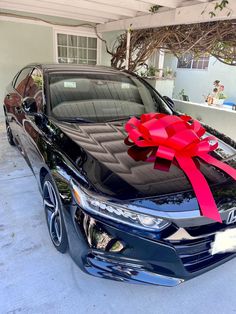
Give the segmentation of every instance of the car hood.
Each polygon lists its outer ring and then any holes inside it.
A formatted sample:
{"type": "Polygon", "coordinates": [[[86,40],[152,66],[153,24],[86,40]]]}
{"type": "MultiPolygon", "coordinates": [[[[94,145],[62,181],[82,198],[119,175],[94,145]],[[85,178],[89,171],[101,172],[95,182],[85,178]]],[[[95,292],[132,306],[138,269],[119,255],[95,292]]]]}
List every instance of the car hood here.
{"type": "MultiPolygon", "coordinates": [[[[190,183],[181,169],[173,164],[168,172],[153,169],[153,163],[139,161],[135,161],[127,154],[128,146],[123,142],[127,135],[124,130],[125,122],[100,123],[84,124],[78,123],[56,122],[56,124],[60,129],[73,143],[71,144],[81,148],[84,154],[75,154],[76,148],[71,148],[66,150],[66,154],[69,156],[97,190],[112,197],[125,200],[139,198],[150,198],[171,194],[192,192],[192,188],[190,183]]],[[[220,189],[228,185],[232,186],[232,182],[226,174],[207,164],[199,161],[201,170],[208,182],[218,194],[220,189]]],[[[219,147],[214,154],[218,159],[232,159],[233,166],[236,166],[236,151],[233,146],[219,140],[219,147]]]]}

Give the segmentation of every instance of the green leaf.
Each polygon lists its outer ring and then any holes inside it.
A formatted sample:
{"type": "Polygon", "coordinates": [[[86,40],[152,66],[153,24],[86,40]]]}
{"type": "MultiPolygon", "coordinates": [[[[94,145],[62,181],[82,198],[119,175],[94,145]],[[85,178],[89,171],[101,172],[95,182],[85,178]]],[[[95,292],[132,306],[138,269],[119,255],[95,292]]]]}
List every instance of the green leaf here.
{"type": "Polygon", "coordinates": [[[216,14],[212,11],[210,12],[209,13],[210,17],[212,18],[216,16],[216,14]]]}
{"type": "Polygon", "coordinates": [[[158,12],[158,10],[163,6],[157,5],[153,5],[149,10],[149,12],[154,13],[158,12]]]}

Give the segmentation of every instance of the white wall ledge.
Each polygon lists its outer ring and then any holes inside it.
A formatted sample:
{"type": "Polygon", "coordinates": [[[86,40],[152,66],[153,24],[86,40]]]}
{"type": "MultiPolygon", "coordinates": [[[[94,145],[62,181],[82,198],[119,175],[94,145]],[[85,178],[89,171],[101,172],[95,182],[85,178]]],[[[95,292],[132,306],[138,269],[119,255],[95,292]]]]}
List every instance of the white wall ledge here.
{"type": "Polygon", "coordinates": [[[222,133],[228,136],[234,140],[236,140],[236,111],[225,108],[213,106],[209,106],[206,104],[195,103],[178,100],[174,99],[176,110],[185,113],[202,122],[208,125],[222,133]]]}

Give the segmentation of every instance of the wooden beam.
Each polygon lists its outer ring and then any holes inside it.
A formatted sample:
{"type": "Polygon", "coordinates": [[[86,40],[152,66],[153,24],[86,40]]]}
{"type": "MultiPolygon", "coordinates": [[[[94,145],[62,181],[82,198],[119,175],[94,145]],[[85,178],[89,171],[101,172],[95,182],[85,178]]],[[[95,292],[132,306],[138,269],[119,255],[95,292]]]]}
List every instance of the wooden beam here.
{"type": "Polygon", "coordinates": [[[17,5],[5,2],[1,0],[0,1],[0,8],[3,9],[10,10],[14,10],[14,14],[16,12],[15,11],[32,13],[37,14],[49,15],[50,16],[66,18],[71,19],[84,21],[90,23],[88,22],[95,23],[103,23],[109,20],[104,18],[98,17],[96,17],[89,15],[74,13],[72,13],[60,11],[53,9],[47,9],[47,10],[39,8],[21,4],[17,4],[17,5]]]}
{"type": "Polygon", "coordinates": [[[130,30],[131,29],[127,30],[127,35],[126,50],[126,56],[125,69],[127,70],[129,69],[130,53],[130,44],[131,34],[130,30]]]}
{"type": "MultiPolygon", "coordinates": [[[[88,9],[84,9],[76,7],[71,6],[67,4],[60,4],[54,3],[47,1],[24,0],[23,0],[0,0],[1,8],[3,3],[7,4],[12,5],[14,10],[17,10],[17,5],[22,5],[26,6],[30,9],[31,8],[37,8],[45,12],[42,14],[47,14],[48,10],[54,10],[58,12],[58,16],[60,16],[60,12],[63,14],[71,14],[76,15],[76,14],[94,17],[105,19],[109,21],[110,20],[116,20],[121,18],[122,16],[118,14],[114,13],[100,12],[96,10],[96,8],[93,9],[95,10],[88,9]]],[[[26,8],[26,12],[28,11],[26,8]]],[[[83,20],[85,20],[84,17],[83,20]]]]}
{"type": "Polygon", "coordinates": [[[112,2],[110,0],[110,5],[106,5],[101,3],[96,4],[86,0],[57,0],[40,0],[40,2],[44,2],[50,4],[62,5],[64,7],[66,4],[67,8],[75,9],[73,8],[80,9],[85,9],[90,11],[91,14],[94,10],[95,11],[101,12],[101,16],[103,16],[103,13],[109,13],[126,17],[132,17],[136,16],[136,10],[131,9],[133,7],[125,8],[120,7],[120,8],[112,6],[112,2]]]}
{"type": "Polygon", "coordinates": [[[132,29],[154,28],[171,25],[189,24],[196,23],[206,22],[211,21],[223,20],[236,19],[236,0],[229,0],[229,3],[226,9],[217,12],[215,17],[211,18],[209,12],[214,11],[215,6],[218,1],[209,2],[208,4],[204,3],[201,3],[185,7],[181,7],[163,12],[156,13],[123,20],[119,20],[114,22],[109,22],[102,25],[97,25],[97,30],[100,32],[107,32],[112,31],[125,30],[132,25],[132,29]],[[229,11],[230,15],[228,16],[229,11]]]}
{"type": "Polygon", "coordinates": [[[209,2],[209,0],[185,0],[183,1],[182,1],[178,7],[184,7],[194,5],[201,3],[205,2],[203,3],[209,2]]]}
{"type": "Polygon", "coordinates": [[[151,7],[149,3],[145,3],[138,0],[121,0],[113,2],[110,0],[89,0],[86,2],[96,3],[100,4],[100,3],[104,4],[108,6],[111,6],[111,4],[115,11],[117,7],[118,8],[131,8],[134,10],[142,12],[149,12],[150,8],[151,7]]]}
{"type": "Polygon", "coordinates": [[[170,8],[174,8],[178,7],[181,2],[183,2],[183,0],[141,0],[143,1],[150,4],[150,7],[154,5],[158,5],[170,8]]]}

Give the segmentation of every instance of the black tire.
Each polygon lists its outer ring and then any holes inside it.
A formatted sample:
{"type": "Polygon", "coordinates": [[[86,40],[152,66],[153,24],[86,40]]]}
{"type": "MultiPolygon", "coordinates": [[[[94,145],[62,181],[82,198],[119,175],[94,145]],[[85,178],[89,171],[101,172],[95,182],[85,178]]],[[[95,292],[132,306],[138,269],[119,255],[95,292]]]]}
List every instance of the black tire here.
{"type": "Polygon", "coordinates": [[[8,123],[6,123],[6,127],[7,137],[8,141],[11,146],[15,146],[15,144],[12,133],[11,129],[8,123]]]}
{"type": "Polygon", "coordinates": [[[45,215],[50,237],[54,245],[59,252],[64,253],[68,250],[68,241],[67,234],[63,217],[62,212],[62,206],[57,188],[50,175],[48,173],[44,179],[43,186],[43,198],[45,215]]]}

